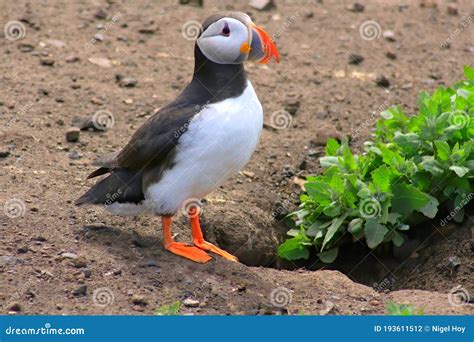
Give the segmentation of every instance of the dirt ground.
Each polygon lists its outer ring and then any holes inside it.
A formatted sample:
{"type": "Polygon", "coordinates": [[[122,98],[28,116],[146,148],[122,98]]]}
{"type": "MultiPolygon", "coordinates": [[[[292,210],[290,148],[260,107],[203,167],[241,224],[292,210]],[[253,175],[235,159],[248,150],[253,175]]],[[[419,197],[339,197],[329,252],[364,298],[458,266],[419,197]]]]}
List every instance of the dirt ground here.
{"type": "MultiPolygon", "coordinates": [[[[0,313],[39,314],[152,314],[157,308],[182,300],[182,314],[384,314],[388,299],[424,308],[427,314],[473,314],[474,307],[465,297],[460,303],[448,292],[473,291],[473,220],[446,230],[438,229],[390,266],[372,253],[347,258],[345,274],[335,270],[308,271],[316,267],[299,268],[275,258],[276,246],[285,238],[286,226],[276,219],[295,208],[300,189],[294,178],[320,172],[317,160],[327,137],[349,135],[356,150],[369,135],[378,112],[397,103],[413,114],[418,92],[460,80],[463,66],[474,61],[473,29],[474,9],[471,0],[460,0],[421,7],[419,1],[365,1],[365,10],[356,12],[351,1],[277,1],[277,8],[260,12],[248,6],[246,1],[205,1],[205,8],[177,5],[178,1],[0,1],[0,26],[18,20],[25,28],[23,39],[11,40],[0,35],[0,130],[0,313]],[[234,9],[247,12],[275,38],[282,56],[281,64],[247,64],[248,73],[264,108],[266,125],[257,150],[247,168],[203,200],[202,222],[208,238],[239,257],[242,265],[216,259],[205,265],[195,264],[163,251],[160,220],[152,217],[128,218],[114,217],[98,207],[76,208],[72,202],[94,182],[85,180],[95,157],[119,149],[154,110],[171,101],[189,81],[193,68],[193,42],[182,37],[182,25],[192,20],[202,21],[213,11],[234,9]],[[104,132],[81,131],[78,143],[67,142],[65,136],[75,117],[91,117],[100,109],[113,114],[114,125],[104,132]],[[272,114],[283,109],[292,112],[291,123],[285,129],[276,129],[272,114]],[[375,20],[375,36],[360,32],[361,24],[375,20]],[[354,282],[358,270],[368,274],[367,286],[354,282]],[[349,64],[350,53],[363,56],[361,64],[349,64]],[[367,268],[361,268],[365,260],[374,260],[367,268]],[[381,74],[390,84],[381,85],[381,74]]],[[[183,215],[177,216],[174,226],[178,241],[189,239],[189,228],[183,215]]]]}

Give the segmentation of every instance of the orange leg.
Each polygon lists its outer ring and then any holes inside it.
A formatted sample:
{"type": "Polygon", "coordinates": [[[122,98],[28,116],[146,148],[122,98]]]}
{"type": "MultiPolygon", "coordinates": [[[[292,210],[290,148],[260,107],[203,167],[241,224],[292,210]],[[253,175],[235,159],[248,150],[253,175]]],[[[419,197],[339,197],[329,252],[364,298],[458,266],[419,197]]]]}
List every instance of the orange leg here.
{"type": "Polygon", "coordinates": [[[171,226],[172,218],[169,216],[162,216],[163,235],[164,243],[164,248],[173,253],[199,263],[206,263],[212,259],[209,255],[202,250],[196,247],[174,241],[171,234],[171,226]]]}
{"type": "Polygon", "coordinates": [[[237,257],[204,240],[202,232],[200,225],[198,212],[199,208],[195,207],[196,208],[190,209],[195,211],[193,215],[189,215],[191,223],[193,240],[194,245],[203,250],[209,251],[219,255],[230,261],[238,262],[237,257]]]}

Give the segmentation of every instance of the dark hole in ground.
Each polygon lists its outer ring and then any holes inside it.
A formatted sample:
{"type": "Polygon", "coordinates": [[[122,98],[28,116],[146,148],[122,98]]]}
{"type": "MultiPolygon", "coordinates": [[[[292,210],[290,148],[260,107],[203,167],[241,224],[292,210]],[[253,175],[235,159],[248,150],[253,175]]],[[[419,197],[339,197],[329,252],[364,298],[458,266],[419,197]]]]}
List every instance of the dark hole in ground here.
{"type": "Polygon", "coordinates": [[[355,282],[370,286],[379,292],[404,289],[417,289],[433,291],[448,292],[458,283],[471,288],[470,292],[474,291],[471,274],[474,269],[473,255],[474,249],[474,205],[470,204],[466,208],[466,214],[463,223],[457,223],[452,220],[446,220],[450,211],[443,211],[436,218],[414,226],[407,232],[405,244],[396,249],[391,243],[380,246],[376,250],[371,250],[362,243],[350,243],[340,248],[338,257],[333,264],[325,264],[318,260],[314,250],[309,259],[290,262],[274,257],[271,262],[259,265],[266,267],[291,270],[302,268],[315,271],[321,269],[337,270],[345,274],[355,282]]]}

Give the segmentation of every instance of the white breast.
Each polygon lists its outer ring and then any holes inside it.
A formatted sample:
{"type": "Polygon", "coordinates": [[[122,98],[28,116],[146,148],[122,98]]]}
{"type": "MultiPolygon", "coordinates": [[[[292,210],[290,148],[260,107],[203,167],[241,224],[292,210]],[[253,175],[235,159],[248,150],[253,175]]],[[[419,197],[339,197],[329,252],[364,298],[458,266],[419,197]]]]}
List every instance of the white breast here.
{"type": "Polygon", "coordinates": [[[178,211],[184,201],[190,198],[201,198],[222,184],[230,177],[242,169],[249,160],[255,149],[261,133],[263,122],[263,113],[261,105],[249,80],[247,86],[241,96],[208,105],[191,121],[187,131],[179,140],[174,166],[163,174],[159,182],[149,187],[145,194],[147,205],[156,213],[174,213],[178,211]]]}

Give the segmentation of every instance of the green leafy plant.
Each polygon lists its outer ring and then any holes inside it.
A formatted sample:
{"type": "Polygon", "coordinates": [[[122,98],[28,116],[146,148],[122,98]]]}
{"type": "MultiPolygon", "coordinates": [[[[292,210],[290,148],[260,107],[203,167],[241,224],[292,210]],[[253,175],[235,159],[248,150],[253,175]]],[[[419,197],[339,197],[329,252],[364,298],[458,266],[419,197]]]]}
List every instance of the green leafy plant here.
{"type": "Polygon", "coordinates": [[[173,303],[168,305],[164,305],[156,309],[155,312],[156,315],[165,316],[172,316],[179,315],[179,314],[181,307],[181,302],[178,300],[173,303]]]}
{"type": "Polygon", "coordinates": [[[329,263],[336,259],[343,238],[348,232],[354,241],[360,241],[373,249],[385,242],[401,246],[406,238],[405,233],[412,225],[435,217],[441,205],[449,209],[456,208],[452,218],[459,222],[463,220],[466,198],[471,192],[474,163],[474,68],[464,67],[466,79],[449,88],[439,87],[431,97],[426,92],[419,95],[419,111],[417,115],[407,116],[400,107],[393,107],[381,113],[381,118],[377,121],[373,139],[364,143],[364,151],[360,154],[353,154],[346,138],[340,143],[333,139],[327,140],[326,153],[319,161],[325,171],[320,175],[307,177],[305,191],[300,198],[301,202],[300,209],[289,216],[294,219],[297,229],[291,229],[288,233],[291,237],[279,247],[278,254],[285,259],[294,260],[309,257],[310,249],[315,247],[321,261],[329,263]]]}
{"type": "Polygon", "coordinates": [[[424,315],[424,309],[422,308],[415,308],[413,305],[409,304],[398,304],[392,301],[388,301],[386,309],[389,315],[407,316],[418,315],[424,315]]]}

